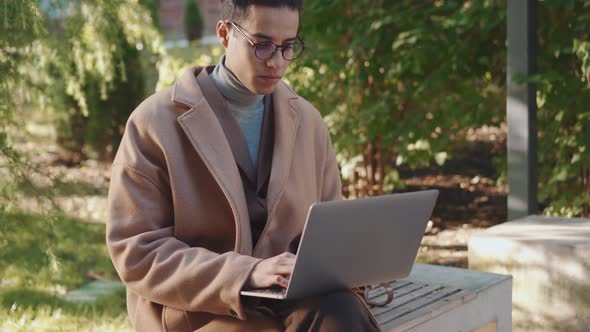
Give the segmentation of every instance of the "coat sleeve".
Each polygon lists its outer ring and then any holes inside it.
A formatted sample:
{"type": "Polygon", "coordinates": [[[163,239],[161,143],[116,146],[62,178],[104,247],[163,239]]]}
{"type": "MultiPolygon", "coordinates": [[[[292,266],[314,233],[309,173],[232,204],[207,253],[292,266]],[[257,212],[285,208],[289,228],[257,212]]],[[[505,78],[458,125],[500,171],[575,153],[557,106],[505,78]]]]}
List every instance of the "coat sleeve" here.
{"type": "Polygon", "coordinates": [[[232,252],[220,254],[200,247],[192,247],[174,237],[174,215],[169,187],[150,172],[154,165],[143,161],[146,157],[129,136],[133,136],[131,130],[124,136],[119,153],[112,168],[108,199],[108,214],[106,238],[110,255],[117,271],[122,280],[130,290],[147,300],[180,310],[236,316],[241,319],[246,319],[244,307],[240,300],[240,291],[254,267],[261,259],[232,252]]]}
{"type": "Polygon", "coordinates": [[[323,169],[321,190],[320,197],[321,201],[342,200],[342,188],[339,168],[336,160],[336,156],[332,145],[328,131],[326,129],[325,138],[325,153],[323,169]]]}

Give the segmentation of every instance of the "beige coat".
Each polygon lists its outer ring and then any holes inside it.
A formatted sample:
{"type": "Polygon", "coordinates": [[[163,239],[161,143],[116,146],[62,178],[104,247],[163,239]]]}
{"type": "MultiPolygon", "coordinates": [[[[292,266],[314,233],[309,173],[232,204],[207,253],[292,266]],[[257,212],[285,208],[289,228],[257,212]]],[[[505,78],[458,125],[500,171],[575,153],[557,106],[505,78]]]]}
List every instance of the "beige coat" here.
{"type": "Polygon", "coordinates": [[[272,165],[267,197],[268,220],[257,246],[252,248],[250,223],[241,179],[228,142],[214,113],[204,97],[195,78],[202,68],[191,68],[174,85],[149,97],[131,115],[113,165],[109,194],[107,237],[108,248],[117,271],[127,288],[127,302],[129,318],[138,331],[155,331],[218,330],[229,330],[229,326],[238,319],[253,321],[252,330],[262,330],[263,326],[242,302],[239,293],[255,264],[261,260],[287,251],[289,245],[302,231],[309,206],[315,201],[341,199],[341,186],[338,168],[327,130],[320,114],[314,107],[281,82],[273,94],[275,133],[272,165]]]}

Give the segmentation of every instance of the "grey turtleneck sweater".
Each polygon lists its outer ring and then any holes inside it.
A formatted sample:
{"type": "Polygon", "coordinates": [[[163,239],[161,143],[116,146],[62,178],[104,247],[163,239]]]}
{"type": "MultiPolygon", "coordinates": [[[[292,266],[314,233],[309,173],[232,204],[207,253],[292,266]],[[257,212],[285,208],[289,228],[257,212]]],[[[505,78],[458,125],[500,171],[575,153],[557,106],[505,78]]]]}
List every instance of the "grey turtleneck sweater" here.
{"type": "Polygon", "coordinates": [[[229,71],[224,65],[225,59],[224,54],[209,77],[220,93],[227,101],[244,134],[249,150],[250,156],[255,168],[257,167],[257,161],[261,131],[264,112],[264,103],[263,101],[264,95],[259,95],[252,92],[241,83],[234,74],[229,71]]]}

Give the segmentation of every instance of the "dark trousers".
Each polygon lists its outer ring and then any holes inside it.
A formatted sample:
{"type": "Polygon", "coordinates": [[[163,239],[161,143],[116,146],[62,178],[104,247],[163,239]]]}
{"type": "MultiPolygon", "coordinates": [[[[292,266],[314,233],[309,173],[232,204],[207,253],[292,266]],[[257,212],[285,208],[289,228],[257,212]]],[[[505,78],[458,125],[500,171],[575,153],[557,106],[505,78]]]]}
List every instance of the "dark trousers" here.
{"type": "Polygon", "coordinates": [[[309,331],[316,332],[337,332],[352,331],[356,332],[369,331],[380,331],[378,324],[368,309],[358,296],[349,291],[343,291],[295,301],[262,300],[256,310],[266,315],[271,319],[278,320],[284,328],[285,332],[305,332],[309,331]]]}
{"type": "Polygon", "coordinates": [[[289,301],[284,301],[247,297],[243,298],[247,313],[247,320],[242,320],[229,316],[214,316],[214,314],[204,327],[202,321],[188,324],[194,326],[202,326],[195,331],[204,332],[278,332],[282,331],[291,332],[309,331],[316,332],[349,332],[380,331],[378,324],[369,310],[357,295],[350,291],[343,291],[301,300],[289,301]]]}

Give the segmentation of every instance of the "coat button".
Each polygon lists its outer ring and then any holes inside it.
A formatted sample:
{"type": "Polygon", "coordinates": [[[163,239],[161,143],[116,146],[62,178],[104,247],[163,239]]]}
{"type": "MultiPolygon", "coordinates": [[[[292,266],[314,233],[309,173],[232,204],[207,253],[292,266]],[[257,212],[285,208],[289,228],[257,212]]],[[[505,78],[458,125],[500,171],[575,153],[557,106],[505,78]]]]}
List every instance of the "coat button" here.
{"type": "Polygon", "coordinates": [[[237,316],[236,310],[235,312],[233,309],[230,309],[229,311],[230,315],[235,316],[233,317],[237,316]]]}

